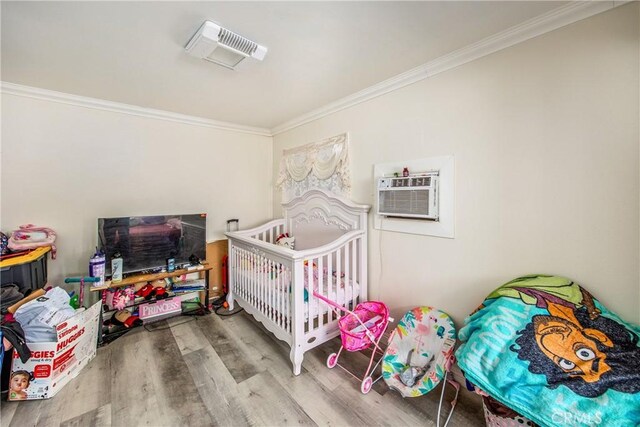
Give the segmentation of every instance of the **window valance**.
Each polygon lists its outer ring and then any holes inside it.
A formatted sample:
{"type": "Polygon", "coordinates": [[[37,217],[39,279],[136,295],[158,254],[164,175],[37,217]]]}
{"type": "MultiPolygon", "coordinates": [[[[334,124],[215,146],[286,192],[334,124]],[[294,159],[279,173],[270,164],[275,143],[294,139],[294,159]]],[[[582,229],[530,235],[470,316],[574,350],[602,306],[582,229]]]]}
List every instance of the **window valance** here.
{"type": "Polygon", "coordinates": [[[311,188],[323,188],[339,194],[348,195],[351,185],[350,180],[348,146],[348,138],[346,133],[323,140],[284,151],[280,164],[279,176],[276,184],[278,189],[293,190],[291,196],[296,196],[311,188]]]}

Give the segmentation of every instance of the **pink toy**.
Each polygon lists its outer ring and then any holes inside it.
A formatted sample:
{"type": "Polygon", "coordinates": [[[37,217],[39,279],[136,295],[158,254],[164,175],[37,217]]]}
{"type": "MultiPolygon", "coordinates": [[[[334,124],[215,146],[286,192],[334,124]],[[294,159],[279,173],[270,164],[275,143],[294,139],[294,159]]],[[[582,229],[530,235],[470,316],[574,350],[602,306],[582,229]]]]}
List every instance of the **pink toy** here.
{"type": "Polygon", "coordinates": [[[113,296],[112,304],[114,308],[118,310],[122,310],[126,307],[127,303],[134,299],[134,291],[132,287],[128,287],[116,290],[113,296]]]}
{"type": "Polygon", "coordinates": [[[377,363],[373,364],[376,354],[382,355],[384,351],[379,345],[382,336],[390,320],[388,307],[383,303],[374,301],[366,301],[359,304],[351,311],[313,291],[313,295],[330,306],[338,317],[338,325],[341,337],[342,345],[339,351],[330,355],[327,360],[327,367],[332,368],[337,365],[357,379],[361,381],[361,391],[364,395],[369,392],[373,386],[382,376],[374,380],[371,376],[383,358],[379,358],[377,363]],[[372,352],[369,364],[363,378],[360,378],[342,366],[338,364],[338,359],[343,349],[351,352],[360,351],[368,348],[372,345],[375,347],[372,352]],[[340,315],[342,311],[349,314],[342,317],[340,315]]]}

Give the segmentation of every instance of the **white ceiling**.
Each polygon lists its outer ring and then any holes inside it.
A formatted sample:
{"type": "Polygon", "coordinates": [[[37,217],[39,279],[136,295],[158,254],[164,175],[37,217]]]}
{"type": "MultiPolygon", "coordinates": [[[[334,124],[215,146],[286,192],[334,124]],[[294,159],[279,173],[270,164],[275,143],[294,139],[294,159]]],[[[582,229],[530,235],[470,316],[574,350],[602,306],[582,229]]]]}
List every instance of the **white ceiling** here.
{"type": "Polygon", "coordinates": [[[1,2],[1,73],[3,81],[250,126],[269,128],[382,81],[563,5],[562,2],[206,2],[1,2]],[[235,72],[189,56],[182,47],[207,18],[270,48],[265,61],[245,60],[235,72]]]}

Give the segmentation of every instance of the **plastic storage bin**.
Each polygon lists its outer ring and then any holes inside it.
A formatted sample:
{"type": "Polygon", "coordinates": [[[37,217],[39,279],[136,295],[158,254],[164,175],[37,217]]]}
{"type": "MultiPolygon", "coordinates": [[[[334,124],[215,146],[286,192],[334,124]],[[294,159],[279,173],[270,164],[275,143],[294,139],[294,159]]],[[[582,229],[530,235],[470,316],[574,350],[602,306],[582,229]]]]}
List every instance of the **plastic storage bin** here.
{"type": "Polygon", "coordinates": [[[50,251],[50,247],[40,247],[24,255],[15,257],[0,261],[0,285],[13,283],[18,285],[20,292],[27,294],[29,290],[37,289],[43,287],[47,281],[47,255],[50,251]]]}

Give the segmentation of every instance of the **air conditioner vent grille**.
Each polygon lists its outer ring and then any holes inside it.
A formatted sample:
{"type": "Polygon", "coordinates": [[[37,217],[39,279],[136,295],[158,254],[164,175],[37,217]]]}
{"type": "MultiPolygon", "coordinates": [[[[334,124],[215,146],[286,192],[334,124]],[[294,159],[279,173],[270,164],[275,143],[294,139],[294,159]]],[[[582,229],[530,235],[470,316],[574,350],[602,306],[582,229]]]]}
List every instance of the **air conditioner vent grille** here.
{"type": "Polygon", "coordinates": [[[255,51],[258,47],[257,43],[247,39],[225,28],[220,28],[219,42],[233,49],[243,53],[250,57],[255,51]]]}
{"type": "Polygon", "coordinates": [[[398,178],[392,180],[392,187],[408,187],[410,183],[410,179],[408,178],[398,178]]]}
{"type": "Polygon", "coordinates": [[[382,191],[379,195],[379,212],[383,212],[387,215],[399,214],[400,215],[412,215],[429,216],[429,197],[430,189],[421,189],[419,190],[397,191],[382,191]]]}
{"type": "Polygon", "coordinates": [[[431,177],[416,177],[411,179],[411,185],[412,187],[419,186],[430,186],[431,184],[431,177]]]}

